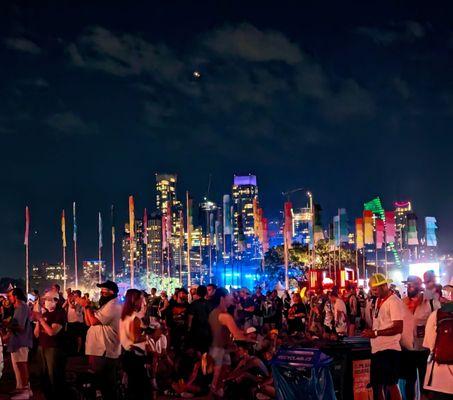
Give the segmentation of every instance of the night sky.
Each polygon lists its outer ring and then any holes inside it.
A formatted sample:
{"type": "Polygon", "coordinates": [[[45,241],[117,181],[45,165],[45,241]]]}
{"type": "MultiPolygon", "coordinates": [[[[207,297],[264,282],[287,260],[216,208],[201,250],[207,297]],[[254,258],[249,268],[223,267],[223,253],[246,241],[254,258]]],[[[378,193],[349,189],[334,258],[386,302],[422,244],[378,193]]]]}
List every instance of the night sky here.
{"type": "MultiPolygon", "coordinates": [[[[2,2],[0,10],[0,275],[20,276],[23,272],[23,234],[24,206],[30,205],[33,231],[30,240],[31,263],[60,261],[60,213],[64,207],[68,215],[68,250],[71,255],[71,201],[78,202],[80,260],[97,258],[97,211],[103,211],[107,228],[110,204],[115,204],[118,224],[127,220],[128,194],[136,196],[137,215],[146,205],[151,211],[155,207],[154,178],[155,172],[177,172],[180,198],[187,188],[198,201],[206,193],[210,172],[212,176],[211,198],[220,202],[221,194],[230,192],[233,174],[256,173],[265,214],[276,217],[283,201],[281,191],[307,186],[324,209],[323,220],[325,225],[339,206],[347,208],[351,222],[361,211],[362,203],[379,194],[388,209],[394,200],[411,200],[420,219],[429,214],[438,218],[440,245],[444,251],[453,249],[453,172],[451,154],[453,147],[453,2],[430,2],[376,2],[376,6],[338,2],[166,1],[158,2],[108,1],[2,2]],[[193,71],[199,71],[202,77],[194,79],[193,71]]],[[[305,204],[302,194],[293,197],[296,207],[305,204]]],[[[105,251],[111,246],[106,227],[104,235],[105,251]]]]}

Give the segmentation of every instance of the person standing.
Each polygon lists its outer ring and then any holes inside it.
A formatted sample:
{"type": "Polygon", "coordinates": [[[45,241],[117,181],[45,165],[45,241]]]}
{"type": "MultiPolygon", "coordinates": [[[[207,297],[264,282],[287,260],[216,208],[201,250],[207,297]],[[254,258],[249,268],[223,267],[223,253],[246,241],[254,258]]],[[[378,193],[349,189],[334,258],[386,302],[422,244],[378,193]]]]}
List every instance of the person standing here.
{"type": "Polygon", "coordinates": [[[79,299],[79,304],[84,307],[85,315],[85,322],[89,328],[87,333],[86,340],[85,352],[89,359],[90,367],[94,371],[99,389],[105,399],[115,399],[116,395],[115,390],[117,382],[117,364],[121,351],[119,336],[119,323],[122,310],[117,298],[118,294],[118,286],[113,282],[109,280],[97,285],[101,290],[101,296],[99,302],[100,309],[96,310],[92,309],[86,299],[79,299]]]}
{"type": "Polygon", "coordinates": [[[253,326],[253,318],[255,307],[254,301],[253,300],[248,289],[243,287],[240,291],[240,305],[239,312],[241,321],[244,329],[246,329],[251,326],[253,326]]]}
{"type": "Polygon", "coordinates": [[[361,335],[370,338],[372,355],[371,359],[370,378],[374,393],[374,397],[378,400],[385,400],[388,391],[391,400],[401,400],[401,394],[397,385],[400,373],[401,353],[400,341],[403,330],[403,305],[401,300],[394,294],[390,291],[389,286],[390,281],[382,274],[378,273],[371,276],[369,283],[370,289],[377,298],[376,303],[372,312],[372,329],[365,329],[361,335]]]}
{"type": "Polygon", "coordinates": [[[142,306],[144,298],[142,292],[136,289],[129,289],[126,294],[119,325],[119,334],[121,345],[124,350],[123,359],[123,366],[128,378],[127,391],[127,398],[133,400],[144,399],[149,398],[150,393],[149,386],[149,380],[146,375],[145,364],[145,348],[146,338],[141,329],[141,321],[138,315],[142,306]]]}
{"type": "Polygon", "coordinates": [[[345,302],[339,297],[338,289],[334,288],[330,294],[329,298],[332,305],[334,330],[337,336],[342,337],[347,336],[347,310],[345,302]]]}
{"type": "Polygon", "coordinates": [[[82,306],[78,303],[78,299],[82,298],[80,290],[74,290],[68,297],[66,301],[67,315],[67,331],[68,335],[71,340],[72,350],[73,350],[75,346],[76,354],[80,354],[82,349],[83,341],[85,330],[83,310],[82,306]]]}
{"type": "Polygon", "coordinates": [[[426,361],[430,352],[422,346],[425,334],[425,328],[428,318],[433,311],[440,308],[440,303],[437,299],[431,298],[427,298],[422,291],[422,279],[416,276],[408,276],[407,280],[402,282],[407,286],[407,295],[403,299],[403,303],[407,309],[409,316],[413,321],[413,335],[412,348],[402,350],[402,373],[401,377],[406,380],[405,391],[406,399],[410,400],[415,399],[417,391],[416,389],[417,375],[418,377],[421,391],[423,391],[423,383],[426,371],[426,361]]]}
{"type": "Polygon", "coordinates": [[[203,284],[197,287],[196,299],[188,306],[188,338],[189,346],[193,348],[197,352],[199,356],[208,351],[211,339],[211,335],[208,317],[211,310],[210,305],[206,299],[207,289],[203,284]]]}
{"type": "Polygon", "coordinates": [[[356,331],[357,326],[357,322],[360,316],[360,309],[358,298],[356,292],[356,288],[354,284],[350,284],[347,288],[346,305],[348,321],[348,336],[354,336],[356,331]]]}
{"type": "Polygon", "coordinates": [[[211,390],[213,394],[222,397],[223,395],[223,389],[219,383],[223,371],[231,365],[230,349],[231,347],[231,336],[237,340],[247,340],[244,332],[239,329],[230,313],[228,313],[228,309],[233,303],[233,296],[224,288],[217,288],[212,300],[215,307],[211,312],[208,319],[212,335],[212,342],[209,350],[209,354],[212,358],[214,362],[214,370],[213,379],[211,385],[211,390]]]}
{"type": "Polygon", "coordinates": [[[427,395],[429,399],[442,400],[449,400],[453,399],[453,348],[452,344],[453,330],[453,278],[451,278],[449,284],[444,286],[445,300],[440,308],[432,313],[428,318],[426,325],[423,346],[431,351],[427,361],[427,368],[424,383],[424,389],[428,391],[427,395]]]}
{"type": "Polygon", "coordinates": [[[299,293],[293,293],[293,303],[290,308],[288,312],[288,334],[293,335],[302,334],[300,333],[305,333],[305,323],[307,316],[307,309],[300,296],[299,293]]]}
{"type": "Polygon", "coordinates": [[[29,316],[29,309],[27,305],[27,299],[21,288],[15,288],[7,292],[7,296],[9,303],[14,307],[14,312],[12,317],[7,326],[7,333],[6,337],[7,345],[7,350],[11,355],[11,360],[16,380],[16,387],[15,394],[11,399],[17,400],[24,399],[29,399],[32,395],[29,382],[28,355],[30,347],[32,349],[32,328],[29,316]]]}
{"type": "Polygon", "coordinates": [[[50,292],[44,296],[44,313],[34,312],[34,318],[37,322],[34,329],[34,334],[38,341],[38,351],[41,367],[42,382],[44,383],[44,390],[47,399],[56,399],[63,395],[64,390],[65,370],[66,361],[65,357],[63,337],[66,323],[66,317],[65,312],[60,304],[58,294],[50,292]]]}

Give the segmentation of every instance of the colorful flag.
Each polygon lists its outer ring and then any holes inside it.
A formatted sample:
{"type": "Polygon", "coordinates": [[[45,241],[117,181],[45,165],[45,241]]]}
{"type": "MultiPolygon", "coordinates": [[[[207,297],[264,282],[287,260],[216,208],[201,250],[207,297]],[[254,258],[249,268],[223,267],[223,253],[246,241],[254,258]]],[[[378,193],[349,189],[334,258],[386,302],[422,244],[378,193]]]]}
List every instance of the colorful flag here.
{"type": "Polygon", "coordinates": [[[396,229],[395,212],[393,211],[385,211],[385,239],[386,243],[394,243],[395,241],[396,233],[396,229]]]}
{"type": "Polygon", "coordinates": [[[364,244],[374,244],[373,231],[373,212],[370,210],[364,210],[363,213],[364,234],[364,244]]]}
{"type": "Polygon", "coordinates": [[[145,245],[148,244],[148,217],[147,210],[145,207],[144,211],[143,222],[143,233],[144,231],[143,238],[143,242],[145,245]]]}
{"type": "Polygon", "coordinates": [[[102,234],[102,219],[100,211],[98,214],[98,233],[99,239],[98,237],[99,248],[101,248],[103,247],[102,234]]]}
{"type": "Polygon", "coordinates": [[[348,220],[347,216],[346,209],[342,208],[340,208],[338,212],[339,214],[339,233],[340,237],[339,238],[341,243],[348,243],[349,241],[348,228],[348,220]]]}
{"type": "Polygon", "coordinates": [[[340,244],[340,217],[341,216],[337,215],[333,217],[333,236],[334,244],[337,248],[340,244]]]}
{"type": "Polygon", "coordinates": [[[133,196],[129,196],[129,227],[130,237],[131,239],[135,237],[135,211],[134,200],[133,196]]]}
{"type": "Polygon", "coordinates": [[[65,247],[67,246],[66,241],[66,236],[65,219],[65,212],[63,209],[61,219],[61,223],[62,241],[63,247],[65,247]]]}
{"type": "Polygon", "coordinates": [[[262,225],[262,243],[263,253],[267,253],[269,250],[269,246],[268,227],[268,219],[264,217],[261,219],[262,225]]]}
{"type": "Polygon", "coordinates": [[[292,203],[288,201],[284,203],[284,234],[287,245],[289,249],[292,248],[293,228],[292,204],[292,203]]]}
{"type": "Polygon", "coordinates": [[[25,228],[24,241],[24,245],[27,246],[29,245],[29,234],[30,218],[29,207],[27,206],[25,210],[25,228]]]}
{"type": "Polygon", "coordinates": [[[356,224],[355,222],[356,230],[355,240],[356,242],[356,249],[362,249],[364,246],[364,241],[363,222],[363,218],[356,218],[356,224]]]}
{"type": "Polygon", "coordinates": [[[192,206],[193,201],[191,197],[190,198],[189,193],[187,190],[186,194],[187,220],[187,248],[189,252],[192,247],[192,233],[194,229],[193,225],[192,206]]]}
{"type": "Polygon", "coordinates": [[[382,219],[378,218],[376,218],[375,222],[376,242],[376,249],[381,249],[383,245],[384,241],[384,222],[382,219]]]}
{"type": "Polygon", "coordinates": [[[114,205],[111,205],[111,228],[112,244],[115,244],[115,227],[114,210],[114,205]]]}
{"type": "Polygon", "coordinates": [[[437,246],[436,228],[437,229],[438,229],[437,225],[437,221],[435,217],[425,217],[426,237],[426,245],[429,247],[433,247],[437,246]]]}
{"type": "Polygon", "coordinates": [[[76,204],[77,203],[73,202],[73,241],[76,242],[77,242],[77,230],[76,213],[76,204]]]}
{"type": "Polygon", "coordinates": [[[224,235],[232,235],[231,216],[230,195],[224,195],[223,198],[223,225],[224,235]]]}
{"type": "Polygon", "coordinates": [[[407,239],[407,244],[410,245],[414,245],[414,246],[419,244],[418,238],[417,225],[417,218],[415,214],[413,213],[408,213],[406,216],[407,221],[406,225],[407,239]]]}

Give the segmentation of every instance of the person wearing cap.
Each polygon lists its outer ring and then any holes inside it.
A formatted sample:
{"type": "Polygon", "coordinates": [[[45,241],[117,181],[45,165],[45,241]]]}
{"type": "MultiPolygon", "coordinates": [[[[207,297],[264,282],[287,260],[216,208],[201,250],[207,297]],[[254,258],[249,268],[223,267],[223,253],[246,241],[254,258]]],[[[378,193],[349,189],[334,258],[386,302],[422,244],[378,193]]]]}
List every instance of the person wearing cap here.
{"type": "Polygon", "coordinates": [[[78,299],[78,302],[84,307],[85,321],[89,327],[86,338],[85,352],[89,359],[90,367],[94,371],[99,389],[105,399],[115,398],[116,374],[117,362],[121,352],[119,336],[119,323],[121,316],[122,308],[117,299],[118,293],[118,286],[113,282],[109,280],[97,285],[101,290],[101,295],[99,301],[100,308],[97,310],[92,309],[86,299],[78,299]]]}
{"type": "Polygon", "coordinates": [[[429,300],[436,299],[434,300],[439,300],[439,297],[436,292],[436,276],[434,271],[432,270],[428,270],[423,274],[424,292],[425,297],[429,300]]]}
{"type": "Polygon", "coordinates": [[[370,379],[374,393],[374,397],[378,400],[382,400],[386,399],[385,392],[389,392],[391,400],[401,400],[402,397],[397,384],[399,379],[400,369],[401,349],[400,342],[403,329],[403,305],[401,300],[389,290],[389,283],[392,283],[382,274],[378,273],[371,276],[369,283],[370,290],[378,298],[372,312],[372,329],[365,329],[361,335],[370,338],[372,355],[371,358],[370,379]]]}
{"type": "Polygon", "coordinates": [[[403,303],[408,311],[407,322],[410,317],[413,326],[412,345],[408,348],[402,350],[402,360],[401,377],[406,380],[405,393],[407,399],[414,399],[416,394],[417,372],[419,378],[420,386],[422,386],[421,382],[423,382],[426,370],[426,363],[429,353],[423,346],[423,341],[425,334],[425,328],[428,318],[433,311],[440,308],[440,302],[432,297],[427,298],[423,292],[422,281],[418,276],[411,275],[403,282],[407,288],[407,295],[403,299],[403,303]]]}
{"type": "MultiPolygon", "coordinates": [[[[423,342],[423,346],[429,350],[430,354],[427,361],[427,367],[424,382],[424,389],[428,391],[426,394],[428,399],[444,400],[453,398],[453,364],[444,360],[441,363],[438,357],[440,342],[438,336],[439,335],[438,322],[440,318],[438,315],[441,311],[444,319],[453,319],[453,276],[448,284],[443,287],[445,300],[440,309],[434,311],[428,318],[425,329],[425,334],[423,342]]],[[[451,338],[447,337],[447,346],[452,345],[451,338]]],[[[448,331],[444,328],[444,333],[448,336],[448,331]]],[[[451,327],[450,329],[450,337],[451,335],[451,327]]]]}
{"type": "Polygon", "coordinates": [[[38,341],[38,355],[40,362],[40,370],[45,396],[49,399],[56,399],[63,393],[65,376],[64,373],[65,369],[66,359],[64,348],[64,331],[66,324],[66,314],[60,303],[59,292],[47,292],[43,298],[44,302],[44,311],[42,314],[38,312],[33,313],[34,320],[37,322],[34,329],[34,334],[38,341]]]}

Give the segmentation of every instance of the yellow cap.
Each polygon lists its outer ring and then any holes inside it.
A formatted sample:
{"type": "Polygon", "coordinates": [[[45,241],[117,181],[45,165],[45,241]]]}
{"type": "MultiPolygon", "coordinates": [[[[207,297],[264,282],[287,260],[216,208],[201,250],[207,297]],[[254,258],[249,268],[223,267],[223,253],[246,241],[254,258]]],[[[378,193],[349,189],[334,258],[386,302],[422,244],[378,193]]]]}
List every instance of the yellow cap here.
{"type": "Polygon", "coordinates": [[[384,275],[380,273],[377,273],[372,275],[369,281],[369,285],[374,288],[382,285],[392,283],[392,280],[388,279],[386,279],[385,275],[384,275]]]}

